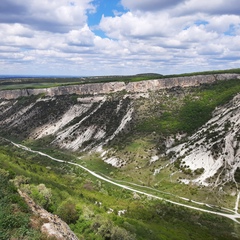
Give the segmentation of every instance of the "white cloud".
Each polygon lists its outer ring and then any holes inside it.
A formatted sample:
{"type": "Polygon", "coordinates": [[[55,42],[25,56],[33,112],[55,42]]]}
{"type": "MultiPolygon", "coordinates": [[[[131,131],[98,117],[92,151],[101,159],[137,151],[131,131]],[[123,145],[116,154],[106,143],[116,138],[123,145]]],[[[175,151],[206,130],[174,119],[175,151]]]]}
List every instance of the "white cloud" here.
{"type": "Polygon", "coordinates": [[[211,31],[215,31],[219,33],[223,33],[228,31],[231,26],[238,26],[240,23],[240,16],[232,15],[215,15],[217,16],[213,16],[209,17],[209,23],[207,26],[207,30],[211,31]]]}
{"type": "Polygon", "coordinates": [[[175,7],[175,6],[184,2],[186,1],[182,0],[143,0],[139,1],[133,0],[122,0],[121,3],[127,8],[131,10],[151,11],[154,11],[163,10],[170,7],[175,7]]]}
{"type": "Polygon", "coordinates": [[[162,25],[160,21],[152,21],[151,20],[152,15],[150,16],[135,15],[130,12],[118,17],[104,17],[103,15],[100,25],[101,29],[111,37],[115,38],[134,37],[138,37],[138,38],[150,36],[161,35],[162,29],[161,30],[162,25]],[[158,22],[158,26],[156,29],[156,23],[158,22]]]}
{"type": "Polygon", "coordinates": [[[83,28],[76,30],[71,30],[67,35],[67,41],[69,45],[86,46],[91,46],[93,45],[94,37],[95,37],[93,33],[86,24],[83,28]]]}
{"type": "Polygon", "coordinates": [[[65,0],[40,0],[42,1],[34,0],[2,0],[3,7],[0,8],[0,22],[5,23],[19,23],[28,25],[35,29],[44,30],[54,32],[66,32],[73,28],[77,28],[85,25],[87,18],[87,11],[93,10],[94,6],[91,4],[91,0],[75,0],[71,1],[65,0]]]}
{"type": "Polygon", "coordinates": [[[193,21],[191,20],[197,17],[180,17],[178,18],[170,17],[168,13],[141,13],[139,12],[137,13],[128,12],[120,16],[112,17],[102,17],[100,24],[100,28],[110,37],[115,38],[126,38],[145,39],[155,37],[173,36],[178,33],[179,29],[183,29],[188,21],[193,21]]]}
{"type": "Polygon", "coordinates": [[[207,43],[213,41],[213,40],[218,38],[218,34],[215,32],[209,31],[211,32],[206,31],[206,30],[203,26],[199,26],[193,25],[187,29],[180,32],[176,37],[182,42],[191,42],[200,43],[200,44],[204,42],[207,43]]]}
{"type": "Polygon", "coordinates": [[[214,55],[219,56],[224,53],[225,49],[225,46],[221,44],[212,43],[208,44],[210,45],[204,46],[205,45],[199,46],[198,50],[197,50],[199,55],[214,55]]]}
{"type": "Polygon", "coordinates": [[[210,1],[204,0],[143,0],[139,1],[133,0],[122,0],[121,2],[127,10],[111,17],[102,16],[99,26],[92,27],[88,25],[88,13],[101,9],[93,5],[97,1],[85,0],[41,0],[2,0],[0,10],[0,67],[3,73],[22,73],[87,75],[122,74],[132,74],[142,72],[158,72],[166,74],[235,67],[239,67],[240,51],[240,7],[237,0],[231,0],[227,2],[222,0],[214,0],[210,1]]]}
{"type": "Polygon", "coordinates": [[[1,24],[2,36],[11,36],[16,35],[22,37],[32,37],[33,35],[33,34],[32,30],[23,25],[18,23],[13,23],[15,24],[1,24]]]}
{"type": "Polygon", "coordinates": [[[193,14],[198,12],[212,14],[220,15],[224,14],[233,15],[239,15],[240,13],[240,7],[239,0],[227,0],[229,1],[223,0],[210,0],[212,1],[206,0],[200,0],[202,1],[196,0],[186,0],[184,4],[175,9],[176,14],[177,13],[186,14],[193,14]]]}

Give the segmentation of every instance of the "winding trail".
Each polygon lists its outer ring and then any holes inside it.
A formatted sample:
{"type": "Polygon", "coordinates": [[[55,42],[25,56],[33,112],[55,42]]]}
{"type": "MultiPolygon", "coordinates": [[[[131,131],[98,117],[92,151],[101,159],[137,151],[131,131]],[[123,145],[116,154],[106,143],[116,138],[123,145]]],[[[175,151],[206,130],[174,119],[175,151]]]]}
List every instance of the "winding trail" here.
{"type": "MultiPolygon", "coordinates": [[[[172,197],[178,198],[187,202],[190,202],[199,205],[203,206],[207,206],[209,208],[218,208],[218,206],[214,205],[212,205],[196,201],[188,198],[182,197],[179,196],[169,192],[167,192],[160,190],[147,186],[140,185],[135,183],[129,182],[122,180],[116,180],[108,176],[101,174],[102,175],[106,178],[119,183],[119,182],[129,184],[138,187],[151,190],[152,191],[167,195],[174,196],[172,197]]],[[[238,207],[237,202],[238,204],[240,194],[239,192],[239,195],[238,195],[234,210],[227,208],[221,207],[221,211],[225,211],[229,212],[234,213],[237,211],[238,207]]]]}
{"type": "Polygon", "coordinates": [[[238,213],[238,209],[240,197],[240,191],[238,191],[237,200],[236,198],[235,208],[234,209],[235,213],[238,213]]]}
{"type": "MultiPolygon", "coordinates": [[[[150,197],[167,202],[171,203],[172,204],[180,206],[199,211],[224,217],[228,218],[239,224],[240,224],[240,222],[238,219],[240,220],[240,214],[237,211],[236,207],[238,207],[239,197],[240,199],[240,193],[238,194],[235,208],[235,212],[229,213],[225,213],[217,212],[212,210],[208,210],[196,207],[181,203],[170,200],[151,194],[133,188],[116,182],[108,178],[98,174],[79,164],[58,159],[51,156],[42,152],[33,150],[32,149],[20,144],[15,143],[6,139],[6,140],[10,142],[15,146],[24,150],[27,151],[41,155],[49,158],[54,161],[55,161],[72,165],[82,168],[84,170],[97,178],[114,185],[124,189],[150,197]]],[[[206,206],[211,207],[211,206],[199,202],[195,202],[195,203],[206,206]]],[[[185,198],[184,198],[180,198],[184,200],[189,200],[185,198]]],[[[232,211],[229,209],[224,209],[230,211],[232,211]]]]}

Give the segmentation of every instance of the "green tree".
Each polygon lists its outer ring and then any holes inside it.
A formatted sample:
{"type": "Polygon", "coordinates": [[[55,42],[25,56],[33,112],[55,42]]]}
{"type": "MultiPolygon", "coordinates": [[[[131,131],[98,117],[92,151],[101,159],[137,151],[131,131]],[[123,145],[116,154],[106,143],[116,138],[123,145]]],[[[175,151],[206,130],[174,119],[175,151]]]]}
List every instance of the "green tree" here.
{"type": "Polygon", "coordinates": [[[48,210],[49,207],[51,203],[51,198],[52,196],[51,189],[46,187],[45,184],[39,184],[39,185],[31,187],[31,195],[36,202],[44,208],[48,210]]]}
{"type": "Polygon", "coordinates": [[[65,221],[66,223],[71,224],[75,224],[77,221],[79,217],[79,214],[76,207],[76,203],[70,198],[60,204],[57,210],[57,213],[61,219],[65,221]]]}
{"type": "Polygon", "coordinates": [[[111,240],[132,240],[136,239],[135,235],[130,234],[128,231],[122,228],[115,226],[117,227],[113,227],[111,233],[112,231],[111,236],[111,240]]]}

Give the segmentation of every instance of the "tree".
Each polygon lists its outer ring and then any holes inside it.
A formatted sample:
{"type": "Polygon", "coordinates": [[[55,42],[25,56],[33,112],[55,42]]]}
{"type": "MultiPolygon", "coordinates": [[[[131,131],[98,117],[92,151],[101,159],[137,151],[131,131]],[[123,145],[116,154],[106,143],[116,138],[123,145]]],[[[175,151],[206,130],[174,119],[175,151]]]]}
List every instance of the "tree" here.
{"type": "Polygon", "coordinates": [[[61,203],[57,210],[57,213],[61,219],[65,221],[68,224],[75,224],[79,217],[79,214],[76,208],[76,203],[70,198],[65,201],[61,203]]]}
{"type": "Polygon", "coordinates": [[[31,187],[31,194],[34,200],[41,206],[46,209],[48,209],[51,203],[51,198],[52,196],[51,189],[46,187],[45,184],[38,184],[40,185],[31,187]]]}
{"type": "Polygon", "coordinates": [[[112,230],[111,236],[111,240],[132,240],[136,239],[135,235],[130,234],[127,230],[124,229],[117,226],[115,227],[113,227],[112,230]]]}

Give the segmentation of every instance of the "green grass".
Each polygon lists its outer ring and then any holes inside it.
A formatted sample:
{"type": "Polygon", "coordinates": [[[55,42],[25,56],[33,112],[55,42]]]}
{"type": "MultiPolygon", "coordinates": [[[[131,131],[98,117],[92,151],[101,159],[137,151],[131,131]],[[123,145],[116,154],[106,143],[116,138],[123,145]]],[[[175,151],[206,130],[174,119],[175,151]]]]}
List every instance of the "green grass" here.
{"type": "Polygon", "coordinates": [[[32,89],[47,88],[63,86],[74,85],[85,84],[94,83],[98,83],[115,82],[122,81],[127,83],[130,82],[134,82],[138,81],[154,79],[163,77],[159,74],[137,74],[139,75],[119,76],[104,76],[88,77],[70,78],[72,77],[66,78],[27,78],[9,79],[5,79],[0,81],[0,90],[4,90],[25,89],[32,89]]]}
{"type": "MultiPolygon", "coordinates": [[[[9,181],[10,179],[9,173],[4,170],[0,168],[0,239],[29,239],[42,239],[40,232],[31,228],[30,225],[30,212],[27,205],[18,193],[14,185],[9,181]]],[[[3,158],[3,155],[1,154],[0,158],[3,158]]]]}
{"type": "Polygon", "coordinates": [[[207,122],[211,117],[212,111],[218,106],[222,105],[232,99],[234,95],[240,92],[240,85],[239,80],[231,80],[223,82],[217,82],[213,84],[209,85],[205,85],[201,87],[193,89],[193,93],[185,97],[182,102],[178,109],[166,106],[163,113],[159,116],[153,116],[138,124],[135,130],[142,132],[155,132],[167,134],[173,134],[179,132],[193,133],[197,129],[207,122]]]}
{"type": "Polygon", "coordinates": [[[99,155],[100,154],[93,153],[95,154],[88,154],[80,158],[77,162],[78,163],[85,166],[90,169],[98,173],[101,173],[110,176],[110,174],[112,174],[117,170],[112,165],[105,163],[99,155]]]}
{"type": "MultiPolygon", "coordinates": [[[[21,175],[30,178],[29,183],[21,185],[23,188],[34,189],[41,183],[52,191],[51,204],[47,209],[55,213],[60,213],[58,206],[68,199],[72,199],[76,204],[76,208],[81,217],[75,222],[70,225],[79,238],[92,239],[104,239],[103,231],[102,233],[99,228],[94,228],[99,221],[110,231],[118,231],[119,234],[127,234],[127,236],[136,236],[136,239],[188,239],[190,235],[194,239],[234,239],[228,232],[235,232],[234,227],[232,222],[218,217],[213,217],[207,214],[203,214],[160,201],[150,200],[142,196],[140,200],[134,200],[131,192],[121,189],[110,184],[96,179],[80,169],[75,167],[67,167],[62,164],[56,163],[44,157],[29,153],[12,147],[2,143],[0,147],[1,158],[0,156],[1,167],[11,172],[11,176],[21,175]],[[117,211],[127,209],[127,213],[121,217],[117,216],[117,211]],[[110,207],[115,211],[111,214],[106,214],[110,207]],[[126,229],[128,231],[117,230],[117,227],[126,229]],[[101,202],[101,206],[96,205],[95,202],[101,202]],[[97,217],[100,216],[101,220],[97,217]]],[[[139,148],[139,142],[132,144],[130,148],[133,151],[139,148]]],[[[97,163],[99,159],[95,158],[93,163],[97,163]]],[[[90,157],[87,161],[91,161],[90,157]]]]}
{"type": "MultiPolygon", "coordinates": [[[[238,227],[234,229],[234,224],[228,220],[184,209],[160,201],[153,201],[143,197],[134,201],[132,193],[107,183],[98,180],[79,168],[54,162],[47,158],[12,147],[5,143],[0,144],[0,163],[2,168],[10,172],[11,177],[20,175],[30,178],[30,182],[22,187],[29,188],[33,193],[39,184],[43,183],[52,193],[52,198],[48,210],[56,214],[60,212],[59,208],[67,199],[73,199],[81,219],[71,225],[81,239],[104,239],[99,229],[94,229],[93,225],[98,221],[96,216],[100,214],[104,221],[110,221],[112,225],[110,231],[115,231],[115,227],[125,228],[130,235],[135,234],[138,239],[234,239],[231,234],[237,231],[238,227]],[[117,217],[117,211],[127,209],[127,214],[122,217],[117,217]],[[110,215],[106,213],[110,207],[114,209],[114,213],[110,215]],[[101,207],[97,206],[95,202],[102,202],[101,207]]],[[[168,159],[164,157],[149,166],[149,160],[156,152],[155,146],[159,145],[166,139],[161,136],[181,132],[186,132],[190,134],[203,124],[209,119],[214,108],[227,102],[240,90],[239,80],[232,80],[190,89],[182,99],[169,95],[169,99],[164,102],[160,101],[153,112],[157,113],[152,117],[145,116],[144,121],[139,121],[135,129],[126,137],[116,144],[111,146],[116,152],[111,154],[128,161],[128,166],[117,169],[103,162],[98,154],[90,154],[79,159],[68,151],[61,152],[57,149],[46,147],[53,139],[49,137],[36,141],[27,140],[23,143],[37,150],[43,151],[57,158],[76,161],[92,170],[117,179],[155,188],[160,191],[164,191],[191,199],[233,208],[235,199],[229,195],[231,186],[227,195],[221,197],[217,191],[177,183],[177,179],[185,176],[184,173],[176,173],[170,180],[170,174],[178,169],[172,165],[166,168],[157,175],[153,177],[153,170],[167,164],[168,159]]],[[[170,199],[177,200],[174,196],[158,194],[170,199]]],[[[24,105],[28,99],[24,98],[20,100],[24,105]]],[[[35,195],[36,201],[42,199],[35,195]]],[[[145,190],[151,192],[155,191],[145,190]]]]}
{"type": "Polygon", "coordinates": [[[239,74],[240,72],[240,68],[235,68],[237,69],[231,69],[221,70],[217,70],[198,72],[185,73],[179,74],[170,75],[166,75],[163,77],[169,77],[167,78],[174,77],[183,77],[188,76],[205,75],[222,74],[228,73],[231,74],[235,74],[233,73],[239,74]]]}

